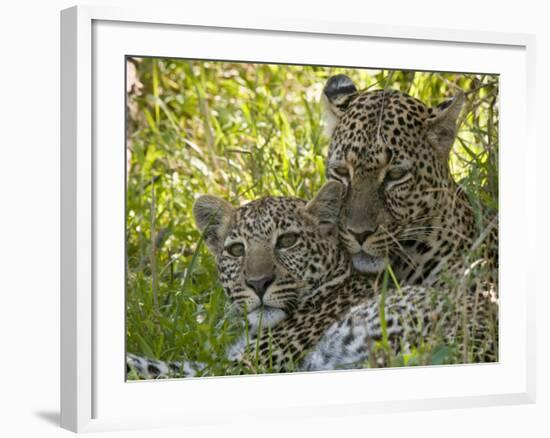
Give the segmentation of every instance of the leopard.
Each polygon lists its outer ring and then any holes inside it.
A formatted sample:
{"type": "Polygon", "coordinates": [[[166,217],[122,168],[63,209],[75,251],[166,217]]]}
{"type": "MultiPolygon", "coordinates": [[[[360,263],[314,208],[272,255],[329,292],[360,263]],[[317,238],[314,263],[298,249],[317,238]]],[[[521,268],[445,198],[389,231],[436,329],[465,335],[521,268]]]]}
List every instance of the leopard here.
{"type": "MultiPolygon", "coordinates": [[[[345,188],[342,216],[341,238],[350,254],[354,269],[365,274],[381,273],[389,264],[401,284],[435,285],[460,276],[474,260],[466,258],[478,247],[484,263],[492,268],[498,268],[498,218],[494,217],[480,225],[476,219],[472,206],[463,187],[456,183],[450,170],[449,159],[457,133],[461,111],[465,101],[465,92],[458,88],[454,96],[435,106],[429,106],[402,91],[389,88],[359,90],[353,81],[344,73],[328,77],[324,86],[321,99],[325,117],[325,130],[330,139],[326,159],[326,179],[341,182],[345,188]]],[[[487,281],[496,282],[491,276],[487,281]]]]}
{"type": "MultiPolygon", "coordinates": [[[[466,295],[466,306],[454,307],[446,295],[419,285],[390,290],[382,302],[377,283],[367,281],[353,269],[351,259],[340,238],[340,213],[345,188],[339,181],[328,181],[309,202],[297,198],[266,196],[237,207],[218,197],[203,194],[194,202],[193,213],[198,227],[209,250],[215,258],[219,281],[232,305],[243,315],[246,327],[245,333],[226,351],[227,358],[240,373],[281,372],[322,370],[358,367],[368,362],[374,345],[387,338],[395,351],[400,351],[405,337],[414,343],[440,332],[443,340],[463,345],[460,339],[466,331],[477,346],[472,360],[495,352],[487,338],[492,303],[485,297],[466,295]],[[383,324],[380,315],[381,305],[386,310],[383,324]],[[463,322],[467,322],[469,328],[462,331],[463,322]]],[[[208,376],[206,364],[184,361],[168,362],[127,354],[127,372],[135,371],[141,379],[208,376]]]]}

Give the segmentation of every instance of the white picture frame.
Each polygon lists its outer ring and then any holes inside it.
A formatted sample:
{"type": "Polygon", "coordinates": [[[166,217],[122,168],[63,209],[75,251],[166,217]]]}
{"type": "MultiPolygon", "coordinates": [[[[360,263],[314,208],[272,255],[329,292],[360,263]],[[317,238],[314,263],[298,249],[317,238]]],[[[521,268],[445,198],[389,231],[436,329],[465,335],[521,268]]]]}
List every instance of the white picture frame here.
{"type": "Polygon", "coordinates": [[[531,403],[535,400],[534,289],[530,265],[520,257],[535,245],[535,219],[524,206],[535,206],[535,173],[527,167],[527,158],[506,155],[507,148],[520,143],[527,157],[534,152],[534,36],[526,35],[349,23],[246,17],[228,22],[218,15],[194,16],[181,11],[141,11],[102,7],[80,6],[61,11],[61,24],[61,426],[76,432],[218,423],[248,418],[269,420],[283,414],[291,418],[344,414],[531,403]],[[124,214],[124,96],[123,55],[145,55],[161,56],[384,67],[500,73],[501,137],[501,207],[500,211],[501,267],[501,360],[498,364],[425,367],[410,369],[365,370],[283,375],[230,377],[131,383],[124,382],[123,329],[124,277],[119,265],[124,263],[124,214]],[[369,47],[370,59],[353,59],[354,48],[369,47]],[[520,222],[528,232],[518,236],[513,231],[520,222]],[[292,403],[284,395],[293,390],[292,403]],[[188,45],[176,44],[184,40],[193,42],[188,45]],[[156,400],[150,405],[139,400],[156,400]],[[509,169],[515,168],[514,180],[509,169]]]}

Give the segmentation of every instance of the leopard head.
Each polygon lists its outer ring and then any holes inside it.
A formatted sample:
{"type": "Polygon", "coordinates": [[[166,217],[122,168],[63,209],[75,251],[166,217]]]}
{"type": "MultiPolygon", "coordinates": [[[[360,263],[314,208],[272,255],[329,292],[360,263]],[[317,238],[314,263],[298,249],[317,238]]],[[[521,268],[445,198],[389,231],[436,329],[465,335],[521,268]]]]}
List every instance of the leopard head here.
{"type": "Polygon", "coordinates": [[[193,211],[196,222],[211,253],[215,256],[220,281],[231,302],[247,316],[249,323],[254,326],[272,327],[290,315],[297,305],[315,293],[315,289],[343,271],[347,271],[349,263],[346,251],[339,248],[338,223],[343,186],[338,182],[327,182],[309,203],[296,198],[267,196],[250,202],[238,208],[220,198],[208,195],[200,196],[195,202],[193,211]]]}
{"type": "Polygon", "coordinates": [[[397,90],[358,91],[350,78],[344,75],[330,77],[324,88],[323,99],[330,143],[326,165],[327,179],[341,182],[345,188],[345,198],[342,210],[342,237],[356,270],[367,273],[380,272],[393,257],[404,256],[404,245],[422,241],[428,226],[450,212],[445,201],[456,188],[448,170],[448,159],[457,131],[457,120],[464,101],[463,92],[435,107],[429,107],[420,101],[397,90]]]}

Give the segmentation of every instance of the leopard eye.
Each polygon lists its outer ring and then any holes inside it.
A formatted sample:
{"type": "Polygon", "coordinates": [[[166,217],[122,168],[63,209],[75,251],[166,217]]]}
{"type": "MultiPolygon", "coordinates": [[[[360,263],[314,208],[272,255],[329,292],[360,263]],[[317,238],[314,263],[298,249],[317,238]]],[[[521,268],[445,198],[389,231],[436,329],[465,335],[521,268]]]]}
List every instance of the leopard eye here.
{"type": "Polygon", "coordinates": [[[276,244],[277,249],[287,249],[291,247],[296,243],[298,238],[298,234],[296,233],[287,233],[278,237],[276,244]]]}
{"type": "Polygon", "coordinates": [[[407,173],[407,169],[401,168],[391,168],[386,174],[386,179],[389,181],[396,181],[404,177],[407,173]]]}
{"type": "Polygon", "coordinates": [[[236,257],[241,257],[243,256],[245,252],[245,248],[243,244],[238,242],[232,244],[226,248],[227,251],[231,256],[236,257]]]}
{"type": "Polygon", "coordinates": [[[335,167],[333,170],[335,174],[341,177],[345,178],[349,178],[350,174],[350,173],[347,167],[343,166],[338,166],[340,167],[335,167]]]}

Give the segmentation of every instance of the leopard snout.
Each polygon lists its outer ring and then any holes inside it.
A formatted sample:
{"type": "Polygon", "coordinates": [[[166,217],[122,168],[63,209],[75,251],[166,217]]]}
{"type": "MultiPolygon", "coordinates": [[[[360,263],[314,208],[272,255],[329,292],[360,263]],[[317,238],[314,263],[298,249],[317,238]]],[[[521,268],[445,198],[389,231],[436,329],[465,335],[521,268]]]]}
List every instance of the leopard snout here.
{"type": "Polygon", "coordinates": [[[269,286],[273,283],[275,279],[275,275],[265,276],[260,278],[254,279],[246,279],[246,285],[252,289],[253,289],[256,294],[261,301],[269,286]]]}

